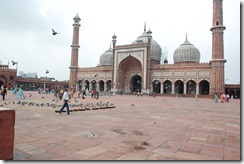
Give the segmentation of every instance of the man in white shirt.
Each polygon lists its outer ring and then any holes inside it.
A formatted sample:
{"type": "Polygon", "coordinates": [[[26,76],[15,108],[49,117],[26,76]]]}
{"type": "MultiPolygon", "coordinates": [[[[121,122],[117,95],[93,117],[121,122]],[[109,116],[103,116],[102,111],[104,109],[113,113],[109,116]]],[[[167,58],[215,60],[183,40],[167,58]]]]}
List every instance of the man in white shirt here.
{"type": "Polygon", "coordinates": [[[70,98],[68,94],[68,89],[66,88],[64,93],[63,96],[64,103],[62,107],[59,112],[61,114],[64,108],[66,107],[67,109],[67,114],[69,115],[70,114],[69,107],[68,103],[70,98]]]}

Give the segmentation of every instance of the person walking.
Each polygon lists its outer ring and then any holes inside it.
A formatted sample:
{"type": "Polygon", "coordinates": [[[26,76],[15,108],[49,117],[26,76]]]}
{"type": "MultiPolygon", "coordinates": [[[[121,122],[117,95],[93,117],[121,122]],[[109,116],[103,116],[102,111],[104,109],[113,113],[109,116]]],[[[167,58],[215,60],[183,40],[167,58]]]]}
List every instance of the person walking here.
{"type": "Polygon", "coordinates": [[[62,100],[63,93],[63,89],[61,88],[59,91],[59,99],[62,100]]]}
{"type": "Polygon", "coordinates": [[[226,96],[227,98],[227,102],[229,102],[230,97],[228,93],[226,96]]]}
{"type": "Polygon", "coordinates": [[[19,101],[18,104],[21,104],[21,100],[22,101],[24,96],[22,87],[21,86],[18,90],[18,96],[17,97],[19,101]]]}
{"type": "Polygon", "coordinates": [[[86,91],[84,89],[82,92],[82,99],[85,99],[86,93],[86,91]]]}
{"type": "Polygon", "coordinates": [[[67,87],[64,91],[63,95],[63,99],[64,103],[62,107],[59,112],[61,114],[64,108],[66,107],[67,109],[67,114],[69,115],[70,114],[69,107],[68,102],[69,104],[70,96],[68,95],[68,91],[67,87]]]}
{"type": "Polygon", "coordinates": [[[12,92],[12,94],[16,95],[18,92],[18,87],[17,86],[15,87],[14,88],[12,92]]]}
{"type": "Polygon", "coordinates": [[[221,99],[221,103],[224,103],[224,98],[225,100],[224,95],[225,94],[221,94],[220,99],[221,99]]]}
{"type": "Polygon", "coordinates": [[[96,98],[98,101],[99,97],[99,91],[97,90],[95,95],[97,95],[93,97],[96,98]]]}
{"type": "Polygon", "coordinates": [[[215,103],[218,103],[218,96],[216,92],[214,96],[215,103]]]}
{"type": "Polygon", "coordinates": [[[93,91],[92,89],[91,94],[92,99],[94,95],[94,98],[95,98],[94,92],[95,93],[94,89],[93,91]]]}
{"type": "Polygon", "coordinates": [[[81,90],[80,92],[80,88],[77,93],[77,97],[80,98],[81,90]]]}
{"type": "Polygon", "coordinates": [[[2,89],[1,94],[4,102],[5,99],[5,95],[7,95],[7,90],[6,86],[3,86],[3,91],[2,89]]]}

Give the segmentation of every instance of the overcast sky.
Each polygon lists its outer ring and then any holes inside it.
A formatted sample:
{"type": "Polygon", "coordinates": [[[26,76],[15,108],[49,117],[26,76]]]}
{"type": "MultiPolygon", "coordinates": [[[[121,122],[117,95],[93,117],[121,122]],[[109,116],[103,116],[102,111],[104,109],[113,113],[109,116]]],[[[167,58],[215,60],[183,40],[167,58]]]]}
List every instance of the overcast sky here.
{"type": "MultiPolygon", "coordinates": [[[[212,26],[212,0],[152,0],[150,1],[144,0],[60,0],[1,0],[0,11],[0,61],[3,64],[9,64],[10,68],[17,68],[11,65],[11,60],[18,62],[18,71],[31,72],[36,72],[39,77],[47,76],[52,77],[58,80],[69,80],[69,69],[71,57],[71,48],[73,29],[73,19],[77,13],[81,19],[80,36],[79,42],[80,46],[79,53],[79,67],[93,67],[99,64],[99,58],[105,51],[109,49],[112,36],[115,33],[117,37],[117,45],[129,44],[142,34],[145,21],[147,28],[151,29],[153,39],[158,42],[164,52],[167,56],[169,63],[173,63],[173,53],[184,41],[187,33],[188,39],[194,46],[198,48],[201,54],[200,62],[210,62],[212,55],[212,34],[210,30],[212,26]],[[62,34],[53,36],[51,28],[62,34]],[[51,72],[46,75],[46,69],[51,72]]],[[[223,0],[223,19],[226,29],[224,32],[225,58],[227,62],[225,65],[225,75],[226,83],[240,83],[240,0],[223,0]]]]}

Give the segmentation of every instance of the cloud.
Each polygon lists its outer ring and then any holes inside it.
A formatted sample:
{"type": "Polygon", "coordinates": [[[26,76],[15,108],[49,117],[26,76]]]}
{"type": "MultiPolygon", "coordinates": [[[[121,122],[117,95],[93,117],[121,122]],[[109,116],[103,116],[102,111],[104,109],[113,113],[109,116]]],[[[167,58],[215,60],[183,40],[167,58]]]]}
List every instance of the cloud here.
{"type": "MultiPolygon", "coordinates": [[[[142,34],[145,22],[152,32],[153,39],[158,42],[162,49],[166,47],[168,51],[168,57],[169,63],[173,63],[173,56],[174,50],[180,46],[185,40],[186,32],[188,35],[188,40],[201,51],[201,62],[207,62],[211,59],[212,39],[212,34],[210,30],[212,23],[212,1],[190,0],[176,0],[178,1],[154,0],[149,2],[145,0],[101,0],[91,0],[87,1],[75,0],[9,0],[1,2],[0,9],[0,37],[1,47],[0,52],[2,61],[6,63],[11,60],[18,60],[19,64],[19,71],[30,72],[37,72],[38,76],[46,76],[45,69],[51,70],[49,75],[59,80],[69,80],[69,70],[73,29],[73,17],[78,13],[81,19],[80,35],[79,64],[80,67],[93,67],[97,65],[99,61],[99,57],[108,49],[114,33],[117,35],[117,45],[129,44],[142,34]],[[60,35],[54,36],[50,33],[52,28],[61,33],[60,35]]],[[[240,72],[239,64],[240,58],[240,20],[239,16],[240,2],[236,0],[225,0],[223,3],[224,24],[226,28],[224,35],[226,65],[226,78],[238,81],[240,72]]]]}

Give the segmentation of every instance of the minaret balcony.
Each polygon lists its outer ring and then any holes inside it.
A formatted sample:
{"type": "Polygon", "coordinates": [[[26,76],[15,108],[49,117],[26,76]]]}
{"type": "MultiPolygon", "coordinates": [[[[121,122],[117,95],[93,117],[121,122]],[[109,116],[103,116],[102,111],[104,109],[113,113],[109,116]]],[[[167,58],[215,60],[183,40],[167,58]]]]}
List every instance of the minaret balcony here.
{"type": "Polygon", "coordinates": [[[212,31],[214,30],[216,33],[218,31],[223,32],[226,28],[226,27],[222,25],[217,25],[219,26],[214,26],[209,29],[212,31]],[[216,29],[216,30],[215,31],[215,29],[216,29]]]}
{"type": "Polygon", "coordinates": [[[72,44],[71,47],[74,48],[78,48],[81,47],[77,44],[72,44]]]}

